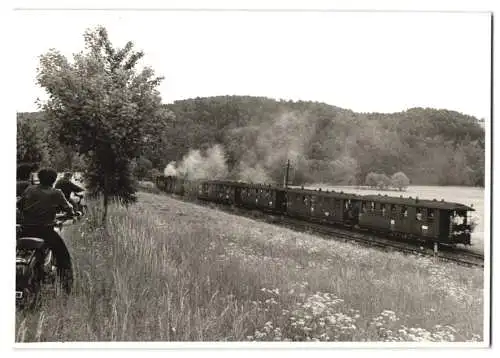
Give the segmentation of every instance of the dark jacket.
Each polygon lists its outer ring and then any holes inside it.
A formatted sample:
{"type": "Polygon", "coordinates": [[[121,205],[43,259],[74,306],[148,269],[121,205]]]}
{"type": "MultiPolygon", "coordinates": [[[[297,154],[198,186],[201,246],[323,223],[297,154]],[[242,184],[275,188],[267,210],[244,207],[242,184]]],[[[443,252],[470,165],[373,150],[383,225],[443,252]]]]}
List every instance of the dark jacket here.
{"type": "Polygon", "coordinates": [[[85,190],[84,189],[70,181],[64,178],[58,180],[55,185],[55,188],[61,190],[68,201],[70,200],[70,197],[72,192],[77,193],[82,192],[85,190]]]}
{"type": "Polygon", "coordinates": [[[28,180],[18,180],[16,184],[16,197],[20,197],[27,187],[31,185],[31,182],[28,180]]]}
{"type": "Polygon", "coordinates": [[[49,226],[54,223],[57,213],[63,211],[69,214],[73,214],[73,209],[69,202],[66,199],[61,191],[50,187],[39,185],[34,185],[28,187],[22,194],[18,203],[18,207],[20,211],[23,225],[38,226],[49,226]]]}

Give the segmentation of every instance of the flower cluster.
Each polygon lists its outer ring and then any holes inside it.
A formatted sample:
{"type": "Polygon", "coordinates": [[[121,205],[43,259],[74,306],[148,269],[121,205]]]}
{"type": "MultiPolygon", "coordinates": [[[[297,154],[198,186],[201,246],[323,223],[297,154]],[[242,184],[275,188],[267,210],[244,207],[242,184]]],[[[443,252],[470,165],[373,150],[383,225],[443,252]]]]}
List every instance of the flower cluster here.
{"type": "MultiPolygon", "coordinates": [[[[282,309],[280,318],[278,322],[267,321],[262,328],[256,329],[254,335],[246,337],[251,340],[268,341],[331,341],[352,340],[354,333],[357,329],[356,323],[356,319],[360,317],[358,311],[345,309],[344,301],[333,294],[329,293],[316,292],[315,294],[305,297],[304,302],[297,302],[293,310],[282,309]]],[[[270,305],[279,303],[273,298],[267,298],[264,302],[265,310],[270,305]]],[[[277,289],[271,290],[265,288],[260,291],[276,295],[280,292],[277,289]]]]}
{"type": "MultiPolygon", "coordinates": [[[[453,327],[449,325],[436,325],[430,330],[419,327],[408,327],[402,324],[398,325],[400,320],[393,311],[385,310],[378,316],[373,319],[370,323],[370,329],[376,333],[374,340],[380,340],[388,342],[452,342],[456,341],[457,330],[453,327]]],[[[469,341],[478,341],[482,338],[475,333],[469,341]]]]}

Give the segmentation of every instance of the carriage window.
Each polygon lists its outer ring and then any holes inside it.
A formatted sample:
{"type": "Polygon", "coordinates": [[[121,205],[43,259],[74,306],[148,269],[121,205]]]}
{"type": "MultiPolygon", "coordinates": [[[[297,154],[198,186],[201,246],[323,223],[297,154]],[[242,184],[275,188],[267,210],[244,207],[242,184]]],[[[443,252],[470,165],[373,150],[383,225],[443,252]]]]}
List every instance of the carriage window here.
{"type": "Polygon", "coordinates": [[[406,206],[402,206],[401,212],[401,216],[406,218],[408,215],[408,208],[407,210],[406,206]]]}
{"type": "Polygon", "coordinates": [[[373,202],[370,203],[370,209],[372,213],[375,209],[375,203],[373,202]]]}
{"type": "Polygon", "coordinates": [[[390,209],[391,209],[391,213],[394,214],[396,213],[396,206],[395,204],[391,204],[390,209]]]}
{"type": "Polygon", "coordinates": [[[430,221],[434,220],[435,214],[434,209],[428,209],[428,217],[429,221],[430,221]]]}
{"type": "Polygon", "coordinates": [[[384,217],[386,213],[386,206],[385,204],[381,204],[381,208],[382,214],[384,217]]]}
{"type": "Polygon", "coordinates": [[[422,217],[423,215],[422,210],[421,208],[417,208],[416,211],[416,220],[418,221],[422,221],[422,217]]]}
{"type": "Polygon", "coordinates": [[[366,202],[362,202],[361,207],[362,212],[365,213],[366,213],[366,202]]]}

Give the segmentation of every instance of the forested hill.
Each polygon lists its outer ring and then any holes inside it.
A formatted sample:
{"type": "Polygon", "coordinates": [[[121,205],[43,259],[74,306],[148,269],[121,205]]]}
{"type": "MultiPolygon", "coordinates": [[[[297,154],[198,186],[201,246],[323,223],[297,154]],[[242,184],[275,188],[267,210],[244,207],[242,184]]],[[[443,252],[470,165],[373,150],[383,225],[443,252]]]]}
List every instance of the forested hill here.
{"type": "MultiPolygon", "coordinates": [[[[201,155],[216,144],[220,144],[227,161],[228,178],[279,183],[283,176],[283,168],[288,158],[294,167],[293,176],[295,184],[306,183],[361,184],[370,171],[389,175],[402,170],[410,179],[412,184],[461,185],[483,185],[485,134],[477,119],[454,111],[416,108],[403,112],[387,114],[377,113],[358,113],[323,103],[298,101],[279,101],[262,97],[238,96],[218,96],[177,101],[165,106],[173,112],[164,132],[157,135],[162,137],[162,145],[146,149],[143,155],[161,170],[171,161],[176,160],[178,165],[191,149],[200,149],[201,155]]],[[[22,118],[26,119],[32,115],[18,114],[18,122],[22,118]]]]}
{"type": "Polygon", "coordinates": [[[399,170],[405,172],[413,184],[466,185],[482,185],[484,176],[484,130],[478,123],[477,119],[454,111],[416,108],[404,112],[388,114],[374,113],[358,113],[319,102],[308,102],[278,101],[262,97],[222,96],[178,101],[167,106],[175,113],[175,118],[171,124],[171,140],[169,144],[169,157],[178,159],[191,148],[206,148],[218,143],[224,144],[230,172],[251,173],[259,177],[259,171],[264,171],[270,179],[280,180],[287,159],[291,159],[295,169],[295,182],[326,182],[344,184],[362,183],[370,171],[391,175],[399,170]]]}

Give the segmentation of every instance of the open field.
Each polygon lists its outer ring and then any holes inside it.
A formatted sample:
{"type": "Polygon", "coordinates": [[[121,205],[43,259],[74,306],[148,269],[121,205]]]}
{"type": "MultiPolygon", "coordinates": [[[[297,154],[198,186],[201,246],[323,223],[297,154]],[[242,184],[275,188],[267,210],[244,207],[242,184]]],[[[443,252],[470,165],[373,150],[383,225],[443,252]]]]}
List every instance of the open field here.
{"type": "Polygon", "coordinates": [[[310,186],[309,188],[321,188],[324,190],[342,190],[346,192],[364,195],[369,195],[378,194],[392,196],[417,197],[430,200],[435,199],[439,200],[443,199],[446,201],[459,203],[473,207],[475,211],[471,213],[471,217],[477,221],[477,225],[472,235],[472,245],[471,249],[477,252],[484,253],[484,226],[485,224],[484,215],[489,212],[485,206],[484,197],[485,193],[483,188],[473,187],[430,186],[410,186],[407,190],[402,192],[398,191],[380,191],[373,189],[360,189],[348,186],[332,186],[319,184],[310,186]]]}
{"type": "Polygon", "coordinates": [[[161,195],[141,193],[137,204],[127,209],[117,206],[110,208],[107,231],[95,227],[95,211],[80,224],[67,228],[65,235],[76,266],[75,294],[66,301],[61,298],[44,303],[40,312],[16,316],[16,341],[315,341],[477,341],[483,338],[483,270],[476,268],[468,268],[449,263],[434,263],[431,259],[394,253],[387,253],[351,244],[324,239],[180,201],[161,195]]]}

